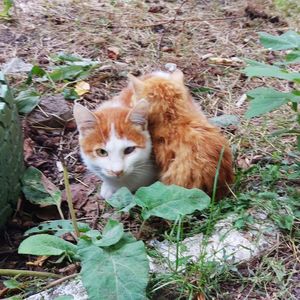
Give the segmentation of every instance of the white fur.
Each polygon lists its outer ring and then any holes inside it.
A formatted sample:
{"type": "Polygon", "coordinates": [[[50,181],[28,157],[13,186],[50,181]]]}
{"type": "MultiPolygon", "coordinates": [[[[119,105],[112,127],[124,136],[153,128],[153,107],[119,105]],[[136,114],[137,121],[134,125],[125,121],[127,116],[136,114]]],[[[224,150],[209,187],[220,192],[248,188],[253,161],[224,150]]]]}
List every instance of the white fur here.
{"type": "Polygon", "coordinates": [[[170,73],[169,73],[162,71],[156,71],[152,72],[152,74],[153,75],[164,78],[165,79],[170,79],[170,73]]]}
{"type": "Polygon", "coordinates": [[[124,151],[126,147],[137,146],[134,142],[125,138],[118,137],[115,131],[114,125],[112,124],[110,133],[110,137],[106,144],[103,148],[108,152],[108,156],[104,157],[99,157],[93,159],[82,151],[81,153],[84,161],[88,168],[101,178],[103,181],[100,194],[103,198],[107,199],[111,197],[113,193],[122,187],[126,187],[133,192],[142,186],[146,186],[152,184],[157,178],[157,171],[154,164],[151,159],[151,150],[152,146],[150,136],[147,130],[143,132],[143,133],[147,140],[145,148],[136,148],[132,153],[125,155],[124,151]],[[117,172],[122,170],[124,174],[118,177],[112,174],[112,172],[117,172]]]}

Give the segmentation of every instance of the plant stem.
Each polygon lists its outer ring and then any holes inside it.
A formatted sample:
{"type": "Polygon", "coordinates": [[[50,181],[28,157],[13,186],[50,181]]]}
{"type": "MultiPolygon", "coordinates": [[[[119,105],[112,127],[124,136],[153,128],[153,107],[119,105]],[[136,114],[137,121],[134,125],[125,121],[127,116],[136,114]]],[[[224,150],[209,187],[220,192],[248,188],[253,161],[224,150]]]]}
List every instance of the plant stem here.
{"type": "Polygon", "coordinates": [[[60,204],[58,204],[57,207],[57,209],[62,220],[64,220],[65,219],[63,213],[61,209],[60,204]]]}
{"type": "Polygon", "coordinates": [[[180,215],[179,217],[177,230],[176,241],[176,265],[175,269],[177,273],[178,269],[179,252],[179,246],[181,234],[181,230],[182,218],[180,215]]]}
{"type": "Polygon", "coordinates": [[[47,272],[43,272],[24,270],[6,269],[0,269],[0,276],[17,276],[15,275],[22,276],[27,276],[44,277],[61,278],[63,277],[57,274],[47,272]]]}
{"type": "Polygon", "coordinates": [[[80,233],[78,227],[75,213],[72,201],[72,196],[69,181],[68,176],[68,172],[65,165],[63,161],[62,162],[64,178],[64,181],[66,193],[68,205],[72,221],[72,222],[76,236],[77,237],[81,236],[80,235],[80,233]]]}

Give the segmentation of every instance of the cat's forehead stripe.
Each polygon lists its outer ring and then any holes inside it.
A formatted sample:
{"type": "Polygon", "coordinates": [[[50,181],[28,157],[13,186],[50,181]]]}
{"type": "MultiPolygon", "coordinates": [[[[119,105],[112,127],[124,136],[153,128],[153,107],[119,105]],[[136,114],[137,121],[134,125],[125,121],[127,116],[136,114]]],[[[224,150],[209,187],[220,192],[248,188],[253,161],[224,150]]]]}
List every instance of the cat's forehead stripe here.
{"type": "Polygon", "coordinates": [[[120,139],[125,139],[133,142],[139,147],[144,148],[146,143],[147,138],[140,129],[127,120],[127,116],[131,109],[121,108],[123,107],[117,108],[118,107],[110,108],[106,107],[98,110],[94,113],[98,121],[94,131],[93,131],[86,137],[80,142],[86,153],[92,153],[95,147],[99,147],[104,146],[108,142],[110,138],[112,133],[120,139]]]}

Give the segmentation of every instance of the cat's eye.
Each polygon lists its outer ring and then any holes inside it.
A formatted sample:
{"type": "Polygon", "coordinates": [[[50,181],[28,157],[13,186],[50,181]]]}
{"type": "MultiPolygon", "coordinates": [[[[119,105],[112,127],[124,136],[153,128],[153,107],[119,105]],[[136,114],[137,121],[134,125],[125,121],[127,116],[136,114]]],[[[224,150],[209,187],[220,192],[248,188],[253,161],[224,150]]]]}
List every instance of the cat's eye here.
{"type": "Polygon", "coordinates": [[[127,155],[133,152],[136,148],[135,146],[133,146],[125,148],[124,153],[126,155],[127,155]]]}
{"type": "Polygon", "coordinates": [[[100,148],[96,150],[97,155],[101,157],[104,157],[108,156],[108,152],[105,150],[101,148],[100,148]]]}

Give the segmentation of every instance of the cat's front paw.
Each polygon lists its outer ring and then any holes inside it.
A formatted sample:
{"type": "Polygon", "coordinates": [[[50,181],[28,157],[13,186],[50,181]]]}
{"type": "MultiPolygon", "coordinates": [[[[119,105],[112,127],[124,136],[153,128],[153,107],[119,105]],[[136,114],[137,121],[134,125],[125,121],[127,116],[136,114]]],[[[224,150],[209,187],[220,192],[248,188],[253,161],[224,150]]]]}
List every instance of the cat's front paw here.
{"type": "Polygon", "coordinates": [[[112,196],[114,192],[110,187],[111,186],[109,186],[103,182],[101,188],[100,193],[100,197],[106,200],[110,198],[112,197],[110,196],[112,196]]]}

